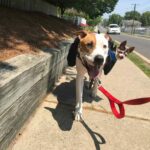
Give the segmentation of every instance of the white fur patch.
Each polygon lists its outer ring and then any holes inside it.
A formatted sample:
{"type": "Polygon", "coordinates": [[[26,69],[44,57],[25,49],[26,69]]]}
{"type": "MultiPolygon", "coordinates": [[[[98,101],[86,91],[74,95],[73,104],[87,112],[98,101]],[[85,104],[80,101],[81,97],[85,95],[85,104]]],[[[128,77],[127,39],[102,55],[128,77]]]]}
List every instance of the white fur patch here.
{"type": "Polygon", "coordinates": [[[96,38],[96,46],[92,53],[89,55],[85,55],[85,58],[90,61],[93,62],[96,55],[100,55],[104,57],[104,63],[105,63],[108,53],[108,41],[105,37],[104,35],[106,34],[95,34],[96,38]],[[106,45],[106,48],[102,47],[105,45],[106,45]]]}

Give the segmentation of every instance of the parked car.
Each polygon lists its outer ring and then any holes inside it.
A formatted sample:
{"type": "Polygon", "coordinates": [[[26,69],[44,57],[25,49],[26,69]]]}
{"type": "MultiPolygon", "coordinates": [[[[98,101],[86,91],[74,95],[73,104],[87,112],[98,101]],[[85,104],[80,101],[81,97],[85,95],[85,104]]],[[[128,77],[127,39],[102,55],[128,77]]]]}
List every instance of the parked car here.
{"type": "Polygon", "coordinates": [[[121,31],[119,26],[116,24],[111,24],[108,26],[107,33],[110,34],[115,33],[116,34],[120,34],[121,31]]]}

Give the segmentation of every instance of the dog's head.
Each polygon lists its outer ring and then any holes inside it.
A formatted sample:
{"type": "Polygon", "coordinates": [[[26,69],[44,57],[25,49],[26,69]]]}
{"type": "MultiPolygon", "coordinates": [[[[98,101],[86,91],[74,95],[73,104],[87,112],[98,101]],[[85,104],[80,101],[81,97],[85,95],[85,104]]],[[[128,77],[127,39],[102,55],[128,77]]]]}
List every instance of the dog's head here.
{"type": "Polygon", "coordinates": [[[134,47],[128,47],[126,46],[127,42],[128,41],[124,41],[120,43],[120,44],[116,49],[116,55],[117,59],[123,59],[124,58],[136,48],[134,47]]]}
{"type": "Polygon", "coordinates": [[[84,60],[88,66],[89,70],[88,71],[89,75],[94,78],[97,74],[98,76],[99,70],[102,66],[103,67],[104,64],[108,55],[109,46],[108,43],[109,39],[110,41],[110,36],[106,34],[98,34],[85,31],[79,31],[77,34],[79,38],[80,42],[79,43],[79,52],[82,59],[84,59],[84,60]]]}
{"type": "Polygon", "coordinates": [[[106,75],[110,72],[117,60],[117,59],[121,60],[127,56],[127,55],[133,51],[135,47],[131,47],[127,48],[126,46],[127,42],[125,41],[121,42],[119,46],[116,45],[114,41],[110,40],[109,43],[109,53],[107,58],[103,69],[104,69],[104,74],[106,75]]]}

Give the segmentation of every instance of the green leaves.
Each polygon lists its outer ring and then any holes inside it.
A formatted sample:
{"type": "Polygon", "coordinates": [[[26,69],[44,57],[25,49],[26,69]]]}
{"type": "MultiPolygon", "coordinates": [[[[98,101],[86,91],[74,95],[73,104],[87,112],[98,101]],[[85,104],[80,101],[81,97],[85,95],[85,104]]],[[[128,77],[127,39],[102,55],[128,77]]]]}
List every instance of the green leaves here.
{"type": "Polygon", "coordinates": [[[77,11],[82,11],[86,13],[86,15],[87,13],[89,17],[93,19],[94,18],[98,18],[96,17],[101,16],[105,13],[109,13],[113,11],[115,7],[116,3],[117,5],[118,0],[85,0],[87,1],[83,0],[77,0],[75,9],[79,10],[77,11]]]}
{"type": "Polygon", "coordinates": [[[110,15],[108,20],[106,19],[103,20],[103,25],[106,26],[109,24],[114,23],[121,25],[123,19],[124,20],[129,20],[129,21],[134,19],[135,20],[136,20],[142,23],[142,26],[150,26],[150,11],[147,11],[142,14],[141,14],[138,12],[136,10],[134,15],[134,11],[129,11],[128,13],[127,11],[123,17],[118,14],[114,14],[110,15]]]}
{"type": "Polygon", "coordinates": [[[122,17],[118,14],[111,14],[113,15],[109,16],[108,24],[116,24],[120,25],[122,21],[123,17],[122,17]]]}
{"type": "Polygon", "coordinates": [[[130,12],[126,12],[124,17],[124,19],[129,20],[135,19],[134,20],[140,21],[141,16],[139,12],[135,11],[136,12],[132,11],[128,11],[130,12]]]}
{"type": "Polygon", "coordinates": [[[141,16],[141,21],[143,26],[150,26],[150,11],[146,11],[148,12],[144,12],[141,16]]]}
{"type": "Polygon", "coordinates": [[[87,20],[87,24],[91,26],[95,26],[101,22],[101,17],[100,16],[98,17],[93,19],[89,18],[87,20]]]}
{"type": "Polygon", "coordinates": [[[98,18],[96,17],[101,16],[105,13],[109,13],[113,11],[115,7],[116,3],[117,5],[118,0],[43,0],[49,2],[51,4],[56,6],[60,8],[61,12],[61,15],[63,15],[66,9],[69,8],[73,8],[80,12],[82,12],[86,13],[89,17],[93,19],[94,18],[98,18]]]}

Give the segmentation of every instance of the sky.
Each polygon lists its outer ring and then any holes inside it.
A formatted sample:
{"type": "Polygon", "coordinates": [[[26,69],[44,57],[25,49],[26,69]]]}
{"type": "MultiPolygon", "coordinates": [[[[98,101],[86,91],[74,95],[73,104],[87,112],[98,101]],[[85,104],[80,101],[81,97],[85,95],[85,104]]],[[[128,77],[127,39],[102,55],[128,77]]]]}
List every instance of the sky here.
{"type": "Polygon", "coordinates": [[[133,4],[137,4],[136,9],[138,12],[142,13],[146,11],[150,11],[150,0],[119,0],[113,12],[109,14],[104,14],[103,16],[104,18],[108,18],[109,16],[110,15],[114,13],[121,14],[119,15],[124,16],[125,12],[133,10],[134,6],[133,4]]]}

